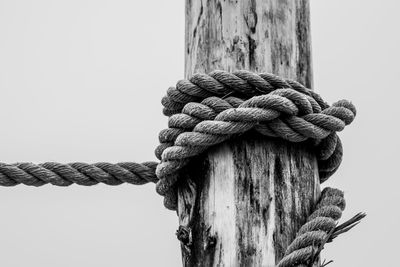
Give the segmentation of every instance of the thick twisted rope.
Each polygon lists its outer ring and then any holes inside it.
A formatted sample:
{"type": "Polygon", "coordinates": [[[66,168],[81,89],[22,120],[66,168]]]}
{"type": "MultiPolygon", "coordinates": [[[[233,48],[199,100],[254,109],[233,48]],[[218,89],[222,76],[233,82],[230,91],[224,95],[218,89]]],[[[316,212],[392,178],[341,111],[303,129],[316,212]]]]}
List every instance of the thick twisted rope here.
{"type": "Polygon", "coordinates": [[[92,164],[78,163],[65,164],[55,163],[46,163],[37,165],[30,163],[0,164],[0,185],[11,186],[22,183],[29,185],[39,186],[48,183],[61,186],[66,186],[74,183],[82,185],[93,185],[99,183],[114,185],[123,183],[142,184],[148,182],[157,182],[157,190],[161,195],[165,195],[165,205],[171,209],[176,209],[176,196],[173,187],[179,175],[179,171],[195,156],[199,155],[210,147],[250,130],[254,130],[266,136],[281,138],[293,142],[302,142],[309,139],[313,141],[317,157],[321,182],[325,181],[339,167],[342,157],[342,145],[336,133],[352,122],[356,113],[354,106],[348,101],[339,101],[331,107],[316,93],[294,81],[286,80],[271,74],[257,74],[246,71],[231,72],[215,71],[209,74],[196,74],[189,80],[178,81],[177,86],[168,89],[167,96],[162,99],[165,114],[169,116],[169,128],[161,131],[159,138],[161,143],[156,150],[156,155],[161,161],[154,174],[155,163],[121,163],[117,164],[103,163],[92,164]]]}
{"type": "Polygon", "coordinates": [[[298,230],[296,237],[287,248],[284,256],[276,267],[312,266],[318,255],[325,243],[329,241],[337,224],[336,222],[341,218],[345,206],[345,202],[343,192],[337,189],[329,188],[325,188],[322,193],[319,202],[316,206],[314,211],[308,218],[306,223],[298,230]]]}
{"type": "Polygon", "coordinates": [[[156,183],[158,179],[155,174],[157,162],[145,162],[141,164],[130,162],[125,162],[114,164],[101,162],[93,164],[81,163],[80,162],[65,164],[51,162],[47,162],[42,164],[24,163],[8,164],[0,163],[0,186],[14,186],[19,184],[23,184],[33,186],[41,186],[49,183],[58,186],[67,186],[74,184],[89,186],[101,183],[109,185],[119,185],[123,183],[128,183],[138,185],[144,184],[150,182],[156,183]]]}
{"type": "Polygon", "coordinates": [[[256,74],[248,71],[242,70],[231,73],[223,71],[217,70],[207,74],[195,74],[188,80],[182,80],[177,83],[176,87],[169,88],[166,96],[161,100],[164,107],[163,111],[165,115],[170,116],[181,112],[182,108],[189,102],[199,102],[208,97],[215,96],[224,97],[228,95],[234,96],[238,96],[243,99],[247,99],[253,96],[267,94],[277,89],[290,88],[314,98],[323,109],[329,107],[318,94],[295,81],[282,79],[281,77],[267,73],[256,74]]]}
{"type": "Polygon", "coordinates": [[[355,107],[349,102],[345,100],[339,101],[330,106],[324,102],[320,96],[296,82],[282,79],[276,76],[268,74],[256,74],[245,71],[240,71],[233,74],[221,71],[215,71],[208,75],[200,74],[193,76],[190,80],[178,82],[177,86],[169,89],[162,101],[164,108],[164,113],[170,116],[168,129],[161,131],[159,137],[161,143],[156,150],[156,155],[161,161],[157,168],[157,176],[161,179],[157,184],[157,192],[165,196],[165,207],[172,209],[176,209],[176,196],[173,186],[179,177],[179,172],[192,158],[201,154],[210,147],[250,130],[255,130],[263,135],[280,138],[293,142],[303,142],[309,139],[313,140],[318,161],[320,178],[321,182],[325,181],[336,171],[340,164],[343,152],[341,143],[336,133],[352,122],[356,114],[355,107]],[[231,95],[225,99],[213,96],[207,97],[211,94],[220,95],[231,95]],[[201,103],[188,101],[201,101],[201,103]]]}
{"type": "MultiPolygon", "coordinates": [[[[191,160],[205,151],[210,147],[252,130],[269,137],[279,138],[292,142],[301,142],[310,141],[315,150],[321,183],[328,179],[338,168],[342,159],[343,149],[339,138],[336,133],[342,130],[354,120],[356,113],[355,107],[346,100],[339,101],[330,106],[316,93],[295,81],[287,80],[271,74],[257,74],[246,71],[239,71],[232,73],[221,71],[215,71],[208,74],[197,74],[188,80],[180,80],[176,86],[168,89],[167,94],[162,100],[164,114],[170,117],[167,129],[162,130],[159,135],[160,144],[155,151],[157,157],[161,162],[146,162],[142,163],[124,162],[115,164],[107,163],[88,164],[79,162],[67,164],[49,162],[41,164],[25,163],[8,164],[0,163],[0,186],[14,186],[20,184],[35,186],[41,186],[48,183],[59,186],[68,186],[74,183],[87,186],[103,183],[110,185],[118,185],[124,183],[139,185],[150,182],[157,183],[157,192],[165,196],[164,203],[167,208],[176,209],[177,197],[174,186],[179,177],[179,172],[191,160]]],[[[360,214],[340,226],[336,226],[336,221],[341,217],[345,204],[342,191],[326,187],[323,191],[319,202],[305,224],[299,230],[296,237],[288,247],[277,267],[308,266],[315,261],[324,245],[340,234],[349,230],[365,215],[360,214]]]]}
{"type": "MultiPolygon", "coordinates": [[[[159,136],[160,144],[155,150],[156,155],[161,161],[157,168],[157,175],[160,179],[157,185],[157,191],[165,197],[164,203],[167,208],[174,209],[176,204],[176,194],[173,186],[179,175],[179,171],[194,157],[207,150],[208,148],[252,129],[266,136],[281,138],[293,142],[303,142],[310,138],[313,142],[318,162],[320,182],[327,180],[337,169],[341,163],[343,150],[341,142],[336,133],[352,122],[356,114],[355,107],[349,102],[344,100],[334,103],[331,107],[325,103],[319,95],[295,82],[281,79],[273,75],[265,74],[258,75],[244,71],[232,74],[217,71],[207,75],[196,75],[188,81],[180,81],[175,88],[170,88],[162,101],[165,115],[170,116],[168,124],[169,128],[161,131],[159,136]]],[[[341,232],[332,233],[336,228],[336,221],[341,217],[345,204],[342,191],[326,187],[323,191],[319,202],[305,224],[300,228],[295,239],[289,246],[278,266],[310,266],[317,258],[323,245],[341,232]]],[[[346,231],[355,225],[352,225],[346,228],[346,231]]]]}

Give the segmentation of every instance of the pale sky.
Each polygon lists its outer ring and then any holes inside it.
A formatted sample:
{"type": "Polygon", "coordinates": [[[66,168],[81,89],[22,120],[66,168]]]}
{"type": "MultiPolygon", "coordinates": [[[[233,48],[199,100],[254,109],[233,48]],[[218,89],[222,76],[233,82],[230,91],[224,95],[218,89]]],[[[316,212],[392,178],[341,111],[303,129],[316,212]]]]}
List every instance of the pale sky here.
{"type": "MultiPolygon", "coordinates": [[[[143,161],[156,160],[153,151],[157,144],[158,131],[166,127],[167,120],[161,113],[160,101],[167,88],[183,78],[184,34],[184,1],[73,0],[65,1],[37,0],[0,0],[0,91],[1,95],[0,116],[2,127],[0,134],[0,161],[9,163],[27,161],[38,163],[46,161],[71,162],[75,161],[94,162],[143,161]]],[[[399,138],[399,71],[400,48],[398,1],[352,0],[319,1],[313,0],[311,4],[314,88],[330,103],[343,98],[352,100],[358,109],[356,121],[340,134],[344,145],[344,161],[338,172],[325,184],[343,189],[346,195],[347,206],[343,219],[349,218],[359,211],[366,211],[369,215],[358,227],[327,245],[322,254],[323,258],[335,260],[330,266],[399,266],[397,258],[400,216],[398,212],[400,179],[398,169],[400,143],[399,138]]],[[[123,185],[116,187],[105,186],[60,188],[48,185],[40,188],[21,186],[0,189],[0,266],[11,267],[35,266],[42,267],[97,266],[181,266],[179,243],[174,235],[178,225],[176,213],[164,209],[161,197],[155,193],[153,183],[143,186],[123,185]]]]}

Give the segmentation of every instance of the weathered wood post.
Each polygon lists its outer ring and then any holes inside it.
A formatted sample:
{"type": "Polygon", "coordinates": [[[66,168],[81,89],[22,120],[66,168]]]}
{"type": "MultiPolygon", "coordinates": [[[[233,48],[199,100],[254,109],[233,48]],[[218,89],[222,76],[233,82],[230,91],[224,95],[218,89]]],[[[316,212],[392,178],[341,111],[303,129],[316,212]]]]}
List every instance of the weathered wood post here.
{"type": "MultiPolygon", "coordinates": [[[[309,213],[313,203],[319,195],[319,180],[315,156],[303,145],[252,135],[227,142],[214,148],[200,161],[193,164],[187,174],[191,179],[187,182],[180,182],[178,212],[180,224],[191,230],[191,244],[182,245],[183,262],[185,266],[275,266],[309,213]]],[[[268,72],[298,81],[311,89],[312,83],[311,48],[310,35],[309,0],[246,0],[240,1],[210,0],[186,0],[185,67],[186,78],[197,72],[206,73],[216,69],[231,71],[243,69],[259,72],[268,72]]]]}

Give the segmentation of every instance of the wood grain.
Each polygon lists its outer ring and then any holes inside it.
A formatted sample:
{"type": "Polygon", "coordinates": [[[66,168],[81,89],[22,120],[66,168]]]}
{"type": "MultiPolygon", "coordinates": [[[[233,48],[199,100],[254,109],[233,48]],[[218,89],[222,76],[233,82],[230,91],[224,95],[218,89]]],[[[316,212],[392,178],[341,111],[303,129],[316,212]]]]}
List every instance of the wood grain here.
{"type": "MultiPolygon", "coordinates": [[[[252,132],[239,138],[214,147],[187,168],[178,188],[178,212],[180,225],[190,230],[190,240],[182,243],[183,266],[274,266],[282,256],[288,244],[293,240],[298,229],[304,222],[320,192],[316,158],[305,145],[289,143],[281,140],[264,138],[252,132]]],[[[305,0],[253,0],[239,1],[207,0],[198,1],[186,0],[185,61],[185,76],[189,77],[196,72],[206,73],[218,69],[230,71],[244,69],[260,72],[269,72],[299,81],[308,87],[312,88],[311,44],[310,39],[309,2],[305,0]]]]}

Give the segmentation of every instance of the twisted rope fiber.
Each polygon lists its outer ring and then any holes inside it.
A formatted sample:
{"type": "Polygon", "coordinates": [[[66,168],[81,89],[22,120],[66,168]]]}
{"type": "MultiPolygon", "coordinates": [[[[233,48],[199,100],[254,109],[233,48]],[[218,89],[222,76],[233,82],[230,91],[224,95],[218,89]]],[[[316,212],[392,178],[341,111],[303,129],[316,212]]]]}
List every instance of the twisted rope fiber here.
{"type": "Polygon", "coordinates": [[[168,116],[175,114],[180,113],[185,104],[192,102],[200,102],[207,97],[216,96],[222,97],[227,95],[238,96],[243,99],[247,99],[253,96],[267,94],[277,89],[290,88],[314,98],[323,109],[329,106],[318,94],[295,81],[280,78],[282,77],[267,73],[258,74],[243,70],[232,73],[217,70],[207,74],[195,74],[188,80],[184,80],[178,81],[176,87],[170,87],[167,92],[167,95],[161,100],[164,107],[163,113],[168,116]]]}
{"type": "MultiPolygon", "coordinates": [[[[336,133],[342,130],[354,120],[356,113],[355,107],[346,100],[339,101],[330,106],[316,93],[294,81],[282,79],[272,74],[256,74],[246,71],[231,72],[215,71],[209,74],[196,74],[189,80],[179,81],[176,87],[169,88],[166,95],[162,100],[164,114],[169,117],[168,129],[161,130],[159,137],[160,143],[155,152],[161,163],[145,162],[141,164],[132,162],[87,164],[78,162],[66,164],[47,162],[42,164],[24,163],[8,164],[0,163],[0,186],[14,186],[18,184],[41,186],[48,183],[59,186],[68,186],[74,183],[87,186],[103,183],[110,185],[129,183],[139,185],[150,182],[157,183],[157,192],[165,196],[164,203],[167,208],[176,209],[176,196],[174,184],[179,177],[179,172],[194,157],[205,151],[210,147],[251,130],[256,131],[268,137],[280,138],[293,142],[311,141],[317,157],[321,183],[328,179],[338,168],[342,159],[343,149],[339,138],[336,133]]],[[[325,188],[317,205],[305,224],[300,228],[294,240],[288,247],[277,267],[307,266],[313,263],[326,242],[330,242],[336,236],[351,229],[356,221],[366,215],[361,215],[352,222],[348,222],[337,228],[335,223],[341,216],[345,206],[343,194],[339,189],[325,188]]]]}
{"type": "Polygon", "coordinates": [[[158,179],[155,174],[157,162],[145,162],[141,164],[132,162],[125,162],[114,164],[101,162],[93,164],[81,163],[79,162],[67,164],[63,164],[51,162],[47,162],[41,164],[25,163],[5,164],[0,162],[0,186],[14,186],[19,184],[23,184],[33,186],[41,186],[49,183],[58,186],[67,186],[74,184],[89,186],[101,183],[109,185],[119,185],[123,183],[128,183],[138,185],[144,184],[149,182],[156,183],[158,179]]]}
{"type": "Polygon", "coordinates": [[[176,209],[176,194],[173,187],[179,176],[179,172],[194,156],[198,156],[210,147],[253,129],[266,136],[277,137],[293,142],[303,142],[309,139],[314,142],[319,168],[321,182],[325,181],[336,171],[340,164],[343,151],[341,143],[336,133],[352,122],[356,114],[355,107],[349,102],[345,100],[338,101],[331,106],[325,103],[319,95],[296,82],[282,79],[270,74],[256,74],[245,71],[240,71],[233,74],[221,71],[214,71],[208,75],[202,74],[195,75],[190,80],[179,81],[176,86],[168,89],[167,96],[163,98],[164,112],[169,117],[169,128],[161,131],[159,137],[161,143],[156,149],[156,155],[161,161],[156,171],[160,180],[157,184],[157,192],[165,196],[164,203],[167,208],[176,209]],[[223,95],[229,95],[229,97],[223,98],[213,96],[209,97],[210,94],[223,95]]]}
{"type": "Polygon", "coordinates": [[[308,218],[306,223],[298,230],[296,237],[287,248],[284,256],[277,265],[277,267],[309,266],[311,266],[314,262],[325,243],[329,241],[332,233],[336,226],[336,222],[341,218],[345,206],[345,202],[343,192],[337,189],[327,187],[323,190],[319,202],[316,206],[314,211],[308,218]]]}
{"type": "Polygon", "coordinates": [[[176,197],[172,187],[177,178],[177,173],[192,157],[201,153],[211,146],[217,144],[237,135],[253,129],[267,136],[278,137],[295,142],[313,139],[315,146],[318,160],[321,182],[325,181],[339,167],[342,156],[342,148],[341,143],[335,132],[341,130],[355,118],[355,108],[348,101],[339,101],[330,108],[319,95],[294,81],[286,80],[271,74],[256,74],[246,71],[231,72],[215,71],[209,74],[196,74],[189,80],[178,81],[176,88],[172,87],[167,91],[167,96],[163,98],[164,113],[170,116],[169,128],[160,132],[160,145],[156,150],[156,156],[162,160],[157,169],[158,179],[154,173],[156,163],[99,163],[93,164],[79,163],[63,164],[50,162],[37,165],[30,163],[0,164],[0,185],[9,186],[20,184],[39,186],[49,183],[60,186],[67,186],[73,183],[84,185],[93,185],[99,183],[117,185],[124,182],[136,184],[159,181],[157,187],[158,192],[166,196],[165,203],[170,209],[175,209],[176,197]]]}

